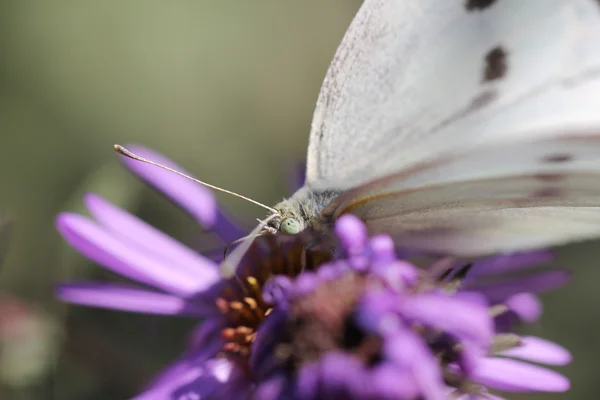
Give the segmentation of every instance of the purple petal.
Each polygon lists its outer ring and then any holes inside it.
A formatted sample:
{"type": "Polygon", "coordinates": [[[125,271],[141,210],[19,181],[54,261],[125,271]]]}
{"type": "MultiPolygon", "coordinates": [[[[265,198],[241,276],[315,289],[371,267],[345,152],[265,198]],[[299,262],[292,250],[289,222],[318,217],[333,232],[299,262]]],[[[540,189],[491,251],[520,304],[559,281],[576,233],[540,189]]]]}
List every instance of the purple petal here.
{"type": "Polygon", "coordinates": [[[150,389],[168,385],[173,380],[184,374],[188,371],[192,369],[194,365],[200,365],[194,353],[187,355],[183,356],[168,365],[160,371],[158,375],[152,378],[150,383],[142,391],[146,391],[150,389]]]}
{"type": "Polygon", "coordinates": [[[290,398],[285,396],[288,388],[288,381],[283,374],[279,374],[275,376],[270,378],[265,381],[260,383],[258,387],[254,392],[252,398],[255,400],[280,400],[286,398],[290,398]]]}
{"type": "Polygon", "coordinates": [[[221,332],[226,322],[223,314],[219,314],[213,317],[205,319],[199,324],[194,329],[190,335],[187,344],[189,349],[197,349],[202,352],[202,357],[212,357],[223,347],[223,341],[221,337],[221,332]]]}
{"type": "Polygon", "coordinates": [[[389,359],[400,369],[412,371],[423,398],[430,400],[446,400],[445,387],[438,363],[434,355],[430,351],[420,337],[408,330],[400,329],[385,341],[384,348],[385,357],[389,359]]]}
{"type": "Polygon", "coordinates": [[[354,253],[363,249],[367,242],[367,231],[366,227],[360,219],[354,215],[346,214],[339,218],[335,225],[335,231],[336,235],[340,240],[344,246],[350,253],[354,253]]]}
{"type": "Polygon", "coordinates": [[[315,273],[311,272],[305,272],[297,277],[291,290],[290,297],[295,298],[301,297],[313,292],[316,288],[320,281],[318,277],[315,273]]]}
{"type": "Polygon", "coordinates": [[[455,398],[455,400],[505,400],[504,398],[494,395],[487,393],[486,393],[482,396],[470,394],[466,394],[455,398]]]}
{"type": "Polygon", "coordinates": [[[539,251],[535,251],[497,256],[491,257],[476,263],[472,269],[469,272],[467,280],[474,278],[496,274],[500,274],[514,271],[527,267],[540,265],[552,261],[553,257],[552,252],[544,250],[539,251]]]}
{"type": "Polygon", "coordinates": [[[515,295],[506,300],[505,304],[522,320],[529,323],[537,321],[540,317],[542,313],[542,303],[536,295],[529,293],[521,293],[516,295],[515,295]]]}
{"type": "Polygon", "coordinates": [[[224,211],[222,207],[218,206],[215,222],[210,229],[215,234],[223,241],[226,243],[230,243],[242,237],[247,235],[251,228],[239,222],[224,211]]]}
{"type": "Polygon", "coordinates": [[[318,362],[313,362],[303,366],[298,373],[296,384],[296,393],[298,400],[312,400],[317,398],[319,383],[319,367],[318,362]]]}
{"type": "MultiPolygon", "coordinates": [[[[216,200],[212,192],[204,186],[177,175],[175,173],[122,156],[121,157],[122,161],[128,169],[159,190],[190,213],[199,223],[208,228],[212,227],[215,223],[217,219],[217,205],[216,200]]],[[[159,153],[144,147],[135,145],[131,145],[127,148],[134,153],[142,157],[189,175],[185,170],[173,162],[159,153]]]]}
{"type": "Polygon", "coordinates": [[[255,378],[260,380],[271,375],[276,368],[280,367],[281,360],[277,358],[275,349],[281,340],[281,335],[285,328],[285,324],[288,319],[288,315],[286,311],[281,309],[281,307],[277,307],[269,314],[259,326],[255,339],[252,343],[250,356],[248,363],[255,378]]]}
{"type": "Polygon", "coordinates": [[[168,315],[176,315],[200,317],[204,317],[215,313],[215,308],[211,305],[188,301],[176,296],[152,291],[138,289],[118,284],[88,282],[61,284],[57,289],[57,294],[62,300],[76,304],[135,312],[168,315]]]}
{"type": "Polygon", "coordinates": [[[365,330],[369,332],[375,332],[381,334],[385,334],[389,332],[395,332],[398,328],[401,322],[397,314],[397,305],[400,300],[400,297],[390,291],[379,291],[369,290],[363,295],[358,307],[356,315],[358,324],[365,330]]]}
{"type": "MultiPolygon", "coordinates": [[[[180,387],[203,376],[203,372],[201,368],[198,367],[194,368],[186,365],[184,366],[177,366],[179,370],[176,374],[172,374],[171,379],[162,381],[161,385],[154,385],[140,394],[131,399],[133,400],[163,400],[172,399],[172,393],[180,387]]],[[[204,395],[212,394],[210,393],[215,390],[215,386],[219,382],[212,380],[207,381],[206,390],[203,394],[204,395]]]]}
{"type": "Polygon", "coordinates": [[[423,294],[407,297],[399,303],[399,312],[404,318],[438,328],[461,339],[472,341],[478,344],[486,345],[490,342],[493,332],[493,322],[488,313],[488,309],[479,304],[453,297],[437,294],[423,294]]]}
{"type": "Polygon", "coordinates": [[[419,272],[412,264],[402,261],[393,261],[395,262],[377,264],[372,267],[372,273],[383,281],[385,284],[399,292],[400,292],[407,286],[413,286],[418,282],[419,276],[419,272]]]}
{"type": "Polygon", "coordinates": [[[566,365],[570,363],[572,359],[572,357],[569,351],[563,347],[555,343],[538,337],[529,336],[527,337],[522,337],[522,346],[517,347],[497,353],[499,355],[517,358],[538,363],[553,365],[566,365]]]}
{"type": "Polygon", "coordinates": [[[538,273],[523,277],[506,280],[500,283],[486,284],[469,284],[464,288],[473,291],[478,291],[486,295],[492,303],[502,303],[508,298],[517,294],[526,292],[539,293],[554,289],[560,287],[570,280],[571,275],[568,271],[558,270],[551,270],[538,273]]]}
{"type": "Polygon", "coordinates": [[[462,347],[459,358],[458,363],[463,371],[468,377],[474,371],[476,367],[478,362],[482,355],[482,348],[468,341],[461,341],[462,347]]]}
{"type": "Polygon", "coordinates": [[[360,396],[356,396],[356,398],[375,399],[415,399],[420,398],[420,389],[411,371],[403,370],[384,364],[384,365],[373,368],[367,384],[360,396]]]}
{"type": "Polygon", "coordinates": [[[323,356],[319,362],[319,386],[316,398],[331,399],[338,399],[351,398],[354,393],[353,387],[357,384],[361,385],[363,372],[362,367],[359,360],[352,356],[339,352],[328,352],[323,356]]]}
{"type": "Polygon", "coordinates": [[[185,354],[175,361],[171,363],[160,371],[157,375],[153,377],[148,385],[143,389],[144,391],[162,386],[170,386],[173,380],[178,380],[180,376],[185,375],[188,371],[200,368],[202,372],[202,366],[206,364],[209,366],[215,363],[214,358],[215,353],[209,354],[203,349],[200,351],[196,351],[185,354]]]}
{"type": "Polygon", "coordinates": [[[378,235],[371,238],[369,242],[370,247],[374,258],[374,262],[384,263],[388,263],[394,261],[396,257],[395,254],[395,246],[393,241],[390,236],[386,235],[378,235]]]}
{"type": "Polygon", "coordinates": [[[288,297],[290,289],[293,284],[290,278],[286,276],[282,275],[278,275],[273,277],[267,281],[263,288],[263,298],[267,303],[275,305],[282,305],[287,302],[288,297]]]}
{"type": "Polygon", "coordinates": [[[478,292],[468,291],[463,291],[461,290],[454,294],[453,297],[461,300],[478,304],[483,307],[489,307],[489,302],[487,298],[482,294],[478,292]]]}
{"type": "Polygon", "coordinates": [[[343,262],[331,262],[327,264],[322,264],[316,272],[319,279],[325,282],[329,282],[338,279],[343,275],[348,272],[348,267],[346,263],[342,261],[343,262]]]}
{"type": "Polygon", "coordinates": [[[223,392],[227,391],[227,387],[232,385],[231,378],[234,367],[228,360],[222,359],[214,359],[206,362],[202,364],[188,363],[186,359],[181,365],[177,365],[170,367],[178,370],[176,374],[171,373],[172,379],[166,380],[161,380],[162,384],[152,386],[151,388],[133,399],[134,400],[183,399],[187,400],[196,399],[220,399],[223,392]]]}
{"type": "Polygon", "coordinates": [[[486,358],[481,360],[472,377],[475,381],[494,389],[510,392],[563,392],[569,389],[571,383],[564,376],[554,371],[548,369],[518,361],[509,359],[495,358],[486,358]]]}
{"type": "Polygon", "coordinates": [[[136,217],[94,194],[86,194],[85,202],[92,216],[109,231],[133,243],[138,247],[170,263],[172,262],[193,275],[199,280],[214,280],[218,275],[218,265],[212,262],[176,240],[136,217]]]}
{"type": "Polygon", "coordinates": [[[198,280],[198,276],[191,275],[186,269],[167,261],[160,259],[139,248],[116,237],[108,232],[91,220],[77,214],[63,213],[57,217],[57,229],[68,243],[79,252],[94,261],[119,274],[129,278],[181,296],[189,296],[199,293],[214,284],[218,279],[218,273],[211,274],[204,270],[206,277],[198,280]]]}

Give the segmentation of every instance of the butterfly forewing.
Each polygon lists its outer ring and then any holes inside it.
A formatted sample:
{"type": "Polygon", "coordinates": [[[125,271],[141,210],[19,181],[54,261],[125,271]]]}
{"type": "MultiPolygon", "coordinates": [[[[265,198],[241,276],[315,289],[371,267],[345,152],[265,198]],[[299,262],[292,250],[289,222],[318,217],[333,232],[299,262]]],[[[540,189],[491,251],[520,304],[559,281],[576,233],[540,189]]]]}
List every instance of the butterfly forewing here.
{"type": "Polygon", "coordinates": [[[502,0],[483,2],[432,0],[366,0],[350,27],[326,76],[315,111],[309,146],[306,184],[312,187],[345,189],[367,183],[375,178],[398,173],[422,162],[494,142],[528,140],[527,135],[553,135],[575,126],[600,126],[600,115],[596,110],[600,100],[597,77],[600,72],[600,5],[594,0],[502,0]]]}

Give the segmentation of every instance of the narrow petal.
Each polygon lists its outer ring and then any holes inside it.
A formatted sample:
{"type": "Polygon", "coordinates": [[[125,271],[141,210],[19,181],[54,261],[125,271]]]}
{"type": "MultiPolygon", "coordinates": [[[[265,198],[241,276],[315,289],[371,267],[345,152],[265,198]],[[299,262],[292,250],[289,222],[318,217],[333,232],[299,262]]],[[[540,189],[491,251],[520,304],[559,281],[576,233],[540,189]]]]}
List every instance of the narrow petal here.
{"type": "Polygon", "coordinates": [[[417,383],[414,377],[409,371],[396,368],[389,365],[384,365],[373,368],[369,380],[363,389],[362,396],[357,398],[374,399],[415,399],[420,398],[420,391],[417,383]]]}
{"type": "Polygon", "coordinates": [[[296,397],[300,400],[313,400],[318,392],[319,382],[319,367],[318,362],[312,362],[305,365],[299,370],[296,382],[296,397]]]}
{"type": "Polygon", "coordinates": [[[106,283],[81,282],[60,285],[57,289],[57,295],[65,301],[82,305],[142,313],[204,317],[215,313],[215,309],[210,305],[185,300],[177,296],[115,284],[106,283]]]}
{"type": "Polygon", "coordinates": [[[188,347],[192,349],[196,349],[203,348],[201,349],[213,348],[217,349],[223,346],[223,342],[221,336],[221,329],[225,326],[226,320],[223,314],[219,313],[218,315],[212,318],[205,319],[194,328],[188,339],[188,347]]]}
{"type": "Polygon", "coordinates": [[[478,395],[469,394],[463,395],[452,399],[459,400],[505,400],[504,398],[486,393],[482,396],[478,395]]]}
{"type": "MultiPolygon", "coordinates": [[[[207,228],[211,228],[215,224],[217,216],[217,205],[216,200],[212,192],[204,186],[182,177],[172,172],[125,157],[121,156],[123,162],[127,168],[163,193],[186,210],[201,224],[207,228]]],[[[130,145],[128,149],[140,156],[178,171],[190,175],[185,170],[170,160],[159,153],[147,148],[135,145],[130,145]]]]}
{"type": "Polygon", "coordinates": [[[552,270],[538,273],[527,276],[505,280],[504,282],[489,284],[472,284],[466,285],[465,289],[473,291],[478,291],[486,295],[494,303],[502,303],[508,298],[514,295],[525,292],[538,293],[545,292],[560,287],[570,280],[571,275],[568,271],[560,270],[552,270]]]}
{"type": "Polygon", "coordinates": [[[464,372],[465,374],[470,375],[476,368],[478,362],[481,357],[483,352],[481,347],[477,346],[472,343],[468,341],[461,341],[462,348],[459,354],[458,364],[464,372]]]}
{"type": "Polygon", "coordinates": [[[353,389],[357,382],[360,382],[363,372],[361,366],[360,361],[350,355],[340,352],[332,351],[325,354],[319,362],[319,376],[320,380],[315,398],[332,399],[340,399],[351,398],[354,393],[353,389]]]}
{"type": "Polygon", "coordinates": [[[186,296],[191,296],[205,290],[217,281],[217,276],[209,276],[204,280],[199,280],[177,265],[160,260],[144,251],[120,240],[89,219],[76,214],[63,213],[57,219],[57,229],[68,243],[82,254],[116,273],[177,295],[186,296]]]}
{"type": "Polygon", "coordinates": [[[462,300],[474,303],[486,308],[490,306],[488,299],[482,294],[478,292],[468,291],[463,291],[461,290],[454,294],[454,297],[462,300]]]}
{"type": "Polygon", "coordinates": [[[469,273],[466,279],[468,281],[474,278],[496,274],[501,274],[521,270],[528,267],[536,267],[542,264],[550,262],[553,258],[552,252],[544,250],[535,251],[511,254],[498,256],[494,256],[476,263],[469,273]]]}
{"type": "Polygon", "coordinates": [[[570,363],[572,359],[572,357],[569,351],[563,347],[555,343],[538,337],[529,336],[527,337],[522,337],[522,346],[518,347],[498,353],[500,355],[517,358],[538,363],[553,365],[566,365],[570,363]]]}
{"type": "Polygon", "coordinates": [[[241,223],[226,213],[223,209],[223,207],[218,206],[217,209],[215,221],[211,228],[212,233],[216,234],[221,240],[228,244],[248,234],[252,228],[241,223]]]}
{"type": "Polygon", "coordinates": [[[230,362],[224,359],[211,360],[199,365],[185,363],[180,366],[178,375],[173,375],[172,379],[164,380],[162,384],[154,386],[134,398],[133,400],[202,399],[221,399],[224,393],[231,392],[230,388],[234,384],[230,380],[234,367],[230,362]]]}
{"type": "Polygon", "coordinates": [[[363,294],[361,301],[358,305],[356,315],[357,321],[362,328],[369,332],[375,332],[382,334],[395,331],[401,323],[400,317],[396,315],[397,313],[396,305],[398,304],[399,300],[398,296],[387,291],[368,291],[363,294]]]}
{"type": "Polygon", "coordinates": [[[438,328],[462,339],[485,345],[491,341],[493,331],[492,320],[489,316],[487,308],[479,304],[453,297],[437,294],[424,294],[408,297],[400,302],[399,307],[400,314],[405,318],[438,328]]]}
{"type": "Polygon", "coordinates": [[[277,345],[281,339],[280,332],[284,331],[286,322],[288,317],[287,313],[281,309],[275,308],[265,319],[259,327],[255,339],[252,343],[250,356],[248,363],[254,375],[258,379],[262,379],[272,374],[274,369],[280,367],[280,360],[272,355],[276,352],[277,345]]]}
{"type": "Polygon", "coordinates": [[[305,296],[309,294],[314,291],[320,282],[320,281],[316,273],[310,272],[306,272],[298,276],[290,294],[290,298],[297,298],[305,296]]]}
{"type": "Polygon", "coordinates": [[[386,340],[384,346],[384,351],[385,357],[390,359],[397,368],[412,372],[415,381],[423,398],[429,400],[442,400],[446,399],[444,383],[437,360],[419,336],[408,330],[400,329],[386,340]]]}
{"type": "Polygon", "coordinates": [[[563,392],[569,389],[570,385],[569,380],[562,375],[554,371],[545,368],[514,360],[498,358],[487,358],[481,360],[477,368],[473,374],[473,380],[494,389],[510,392],[563,392]]]}
{"type": "Polygon", "coordinates": [[[521,293],[510,297],[505,303],[521,320],[529,323],[537,321],[541,317],[543,307],[540,300],[536,295],[529,293],[521,293]]]}
{"type": "Polygon", "coordinates": [[[256,389],[253,394],[253,399],[268,400],[279,400],[289,398],[293,395],[291,393],[290,382],[284,374],[278,374],[261,383],[256,389]]]}
{"type": "Polygon", "coordinates": [[[181,243],[131,214],[114,205],[97,195],[88,193],[85,198],[85,202],[92,216],[109,231],[134,244],[141,249],[153,254],[170,263],[178,265],[199,280],[214,280],[218,275],[217,264],[207,259],[181,243]]]}
{"type": "Polygon", "coordinates": [[[144,389],[144,391],[161,386],[168,386],[173,380],[177,380],[181,376],[185,374],[189,371],[199,367],[203,365],[212,363],[214,358],[214,354],[210,355],[203,349],[202,350],[187,353],[183,355],[176,360],[172,362],[160,371],[157,375],[153,377],[148,385],[144,389]]]}
{"type": "Polygon", "coordinates": [[[266,302],[272,304],[276,304],[280,307],[287,302],[287,299],[289,295],[290,289],[292,286],[292,282],[290,278],[284,275],[277,275],[270,279],[266,282],[263,288],[263,297],[266,302]]]}
{"type": "Polygon", "coordinates": [[[346,249],[352,254],[362,251],[367,242],[368,236],[366,227],[359,218],[350,214],[346,214],[339,218],[335,226],[335,232],[337,236],[343,244],[346,249]]]}
{"type": "Polygon", "coordinates": [[[211,359],[203,364],[204,373],[193,381],[178,387],[171,395],[168,399],[185,400],[219,400],[226,399],[249,400],[253,386],[246,378],[244,373],[240,371],[237,365],[225,359],[211,359]]]}

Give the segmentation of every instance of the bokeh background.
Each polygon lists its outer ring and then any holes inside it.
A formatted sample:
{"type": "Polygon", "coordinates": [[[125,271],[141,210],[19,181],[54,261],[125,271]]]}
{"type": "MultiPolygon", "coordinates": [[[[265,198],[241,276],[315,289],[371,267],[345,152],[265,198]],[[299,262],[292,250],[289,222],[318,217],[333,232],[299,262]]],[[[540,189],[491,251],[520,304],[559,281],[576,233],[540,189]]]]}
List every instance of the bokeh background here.
{"type": "MultiPolygon", "coordinates": [[[[142,0],[125,2],[109,1],[28,0],[0,2],[0,212],[13,222],[12,236],[0,275],[0,399],[95,399],[121,399],[133,395],[152,375],[185,348],[185,335],[196,321],[146,316],[69,306],[54,300],[53,289],[57,282],[79,278],[115,279],[68,248],[54,229],[54,217],[61,211],[83,211],[82,193],[94,191],[133,212],[182,241],[194,245],[202,230],[181,211],[139,182],[121,167],[111,147],[113,143],[137,143],[159,150],[201,178],[271,205],[289,194],[289,175],[304,159],[310,120],[320,83],[337,44],[361,1],[357,0],[219,2],[142,0]]],[[[571,348],[575,362],[561,370],[572,379],[573,389],[568,395],[529,396],[525,398],[599,399],[600,314],[598,310],[599,249],[595,242],[559,248],[556,265],[571,267],[575,275],[570,286],[542,296],[547,309],[544,318],[530,330],[571,348]]],[[[239,217],[262,217],[263,211],[238,199],[218,196],[239,217]]]]}

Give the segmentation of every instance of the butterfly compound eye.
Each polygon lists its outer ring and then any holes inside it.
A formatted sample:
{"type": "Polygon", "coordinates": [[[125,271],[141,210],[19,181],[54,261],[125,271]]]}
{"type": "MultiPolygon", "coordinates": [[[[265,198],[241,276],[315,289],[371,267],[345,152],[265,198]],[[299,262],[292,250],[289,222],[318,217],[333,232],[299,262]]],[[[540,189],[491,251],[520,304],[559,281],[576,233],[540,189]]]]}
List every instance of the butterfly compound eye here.
{"type": "Polygon", "coordinates": [[[300,232],[301,228],[301,225],[299,221],[293,218],[285,218],[281,223],[280,229],[282,233],[289,235],[294,235],[300,232]]]}

